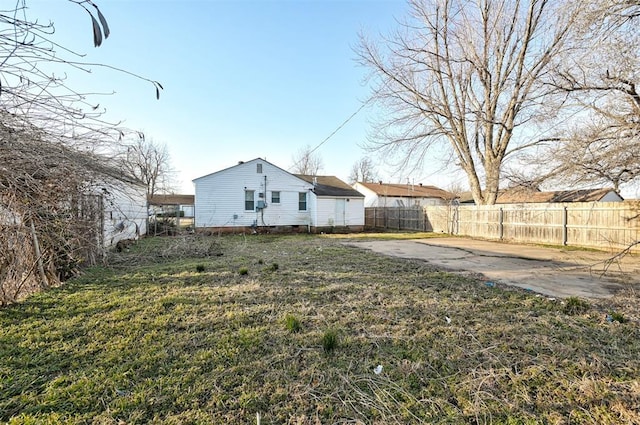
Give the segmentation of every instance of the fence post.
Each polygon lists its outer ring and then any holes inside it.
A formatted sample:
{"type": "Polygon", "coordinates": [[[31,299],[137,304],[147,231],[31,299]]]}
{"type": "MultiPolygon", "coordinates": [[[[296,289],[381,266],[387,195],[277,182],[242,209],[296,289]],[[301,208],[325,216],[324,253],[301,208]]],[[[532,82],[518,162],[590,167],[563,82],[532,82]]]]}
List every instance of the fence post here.
{"type": "Polygon", "coordinates": [[[499,239],[501,240],[503,239],[504,231],[503,226],[504,214],[503,209],[501,206],[499,209],[499,239]]]}
{"type": "Polygon", "coordinates": [[[562,243],[565,247],[568,243],[568,214],[567,205],[563,206],[562,217],[562,243]]]}
{"type": "Polygon", "coordinates": [[[384,207],[383,209],[384,215],[383,222],[385,231],[387,228],[388,230],[389,222],[389,214],[388,207],[384,207]]]}

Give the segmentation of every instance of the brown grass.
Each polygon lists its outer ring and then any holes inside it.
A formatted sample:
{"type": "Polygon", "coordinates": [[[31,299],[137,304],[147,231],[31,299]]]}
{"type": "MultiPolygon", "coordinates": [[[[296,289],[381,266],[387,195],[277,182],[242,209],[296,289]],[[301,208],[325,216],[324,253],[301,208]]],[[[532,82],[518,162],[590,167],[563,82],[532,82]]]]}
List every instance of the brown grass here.
{"type": "Polygon", "coordinates": [[[259,413],[262,424],[405,424],[409,423],[556,424],[640,424],[640,341],[638,329],[638,299],[634,294],[589,305],[585,311],[566,315],[562,302],[507,288],[491,288],[477,281],[436,270],[420,262],[387,257],[343,245],[337,239],[308,236],[258,236],[192,239],[193,258],[184,250],[176,260],[166,254],[177,246],[186,250],[184,240],[168,239],[145,240],[129,253],[118,255],[117,268],[95,270],[71,284],[0,311],[0,420],[16,423],[255,423],[259,413]],[[329,329],[337,333],[338,343],[333,350],[323,350],[323,337],[329,329]],[[608,322],[605,315],[613,309],[631,320],[625,323],[608,322]],[[299,329],[293,333],[286,323],[288,315],[299,319],[299,329]],[[213,242],[223,256],[202,254],[213,242]],[[249,269],[247,276],[236,273],[241,266],[249,269]],[[384,366],[381,374],[372,372],[377,365],[384,366]],[[196,271],[197,264],[205,264],[205,272],[196,271]]]}

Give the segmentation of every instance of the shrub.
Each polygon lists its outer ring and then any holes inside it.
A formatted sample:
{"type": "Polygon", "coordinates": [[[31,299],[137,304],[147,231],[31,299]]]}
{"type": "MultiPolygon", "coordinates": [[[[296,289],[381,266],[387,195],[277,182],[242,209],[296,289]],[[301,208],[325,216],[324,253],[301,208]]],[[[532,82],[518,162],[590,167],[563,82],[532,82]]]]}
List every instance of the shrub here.
{"type": "Polygon", "coordinates": [[[205,271],[205,265],[201,264],[197,264],[199,265],[196,265],[196,271],[201,273],[205,271]]]}
{"type": "Polygon", "coordinates": [[[246,267],[240,267],[238,271],[239,274],[242,275],[247,275],[249,271],[250,270],[246,267]]]}

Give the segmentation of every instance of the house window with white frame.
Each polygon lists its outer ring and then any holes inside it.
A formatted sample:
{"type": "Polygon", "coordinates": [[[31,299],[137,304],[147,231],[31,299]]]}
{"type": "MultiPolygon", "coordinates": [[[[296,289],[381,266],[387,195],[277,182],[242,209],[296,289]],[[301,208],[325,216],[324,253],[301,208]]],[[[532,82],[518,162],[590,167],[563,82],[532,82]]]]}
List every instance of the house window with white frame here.
{"type": "Polygon", "coordinates": [[[253,211],[254,209],[254,195],[255,191],[251,190],[245,190],[245,210],[249,211],[249,210],[253,211]]]}
{"type": "Polygon", "coordinates": [[[305,192],[299,192],[299,211],[306,211],[307,209],[307,193],[305,192]]]}
{"type": "Polygon", "coordinates": [[[257,163],[257,169],[256,167],[257,173],[262,174],[263,170],[262,172],[262,163],[257,163]]]}
{"type": "Polygon", "coordinates": [[[271,203],[274,204],[279,204],[280,202],[280,191],[272,191],[271,194],[271,203]]]}

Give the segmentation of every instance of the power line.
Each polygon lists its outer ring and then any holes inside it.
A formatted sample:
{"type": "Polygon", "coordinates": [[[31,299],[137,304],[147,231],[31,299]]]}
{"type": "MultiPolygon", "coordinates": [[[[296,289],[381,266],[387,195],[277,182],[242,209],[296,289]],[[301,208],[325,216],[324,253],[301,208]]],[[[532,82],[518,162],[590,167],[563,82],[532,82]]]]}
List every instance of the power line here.
{"type": "Polygon", "coordinates": [[[309,155],[318,149],[330,139],[339,131],[365,107],[370,101],[371,100],[368,100],[365,102],[353,113],[342,123],[328,136],[321,142],[315,147],[309,151],[309,155]]]}

